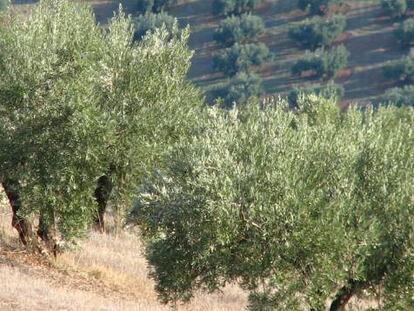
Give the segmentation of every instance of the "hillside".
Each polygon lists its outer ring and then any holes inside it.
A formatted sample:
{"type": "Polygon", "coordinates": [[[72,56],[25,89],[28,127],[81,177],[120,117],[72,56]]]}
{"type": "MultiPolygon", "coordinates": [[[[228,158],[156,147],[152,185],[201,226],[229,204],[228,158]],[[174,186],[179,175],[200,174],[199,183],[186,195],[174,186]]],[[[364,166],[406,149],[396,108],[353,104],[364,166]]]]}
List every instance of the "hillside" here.
{"type": "MultiPolygon", "coordinates": [[[[399,59],[408,52],[401,48],[394,37],[393,33],[398,23],[391,20],[383,11],[378,0],[349,0],[340,13],[345,14],[347,18],[347,26],[344,33],[337,39],[336,44],[344,44],[350,53],[348,67],[340,71],[336,78],[335,82],[343,86],[345,91],[342,101],[343,106],[355,101],[361,105],[371,102],[376,102],[381,95],[389,88],[397,86],[395,82],[384,79],[382,72],[382,68],[387,61],[399,59]]],[[[265,0],[254,13],[263,18],[266,28],[265,33],[258,40],[267,44],[274,56],[273,60],[255,69],[263,80],[263,84],[266,95],[286,95],[293,87],[305,87],[315,85],[324,85],[327,81],[291,76],[290,69],[293,63],[306,53],[287,36],[289,26],[306,18],[306,14],[297,9],[297,0],[265,0]]],[[[210,101],[209,91],[220,85],[226,85],[228,80],[222,73],[214,70],[212,60],[213,54],[220,50],[220,46],[213,40],[213,34],[223,17],[212,14],[212,0],[207,1],[199,0],[179,0],[177,4],[168,10],[168,13],[178,18],[181,25],[190,25],[191,29],[190,46],[195,52],[189,74],[189,78],[203,89],[210,101]]],[[[103,25],[113,15],[113,11],[117,9],[119,2],[104,0],[87,1],[94,7],[97,20],[103,25]]],[[[137,15],[133,1],[127,0],[121,3],[132,16],[137,15]]],[[[25,8],[30,1],[15,1],[16,7],[25,8]]]]}

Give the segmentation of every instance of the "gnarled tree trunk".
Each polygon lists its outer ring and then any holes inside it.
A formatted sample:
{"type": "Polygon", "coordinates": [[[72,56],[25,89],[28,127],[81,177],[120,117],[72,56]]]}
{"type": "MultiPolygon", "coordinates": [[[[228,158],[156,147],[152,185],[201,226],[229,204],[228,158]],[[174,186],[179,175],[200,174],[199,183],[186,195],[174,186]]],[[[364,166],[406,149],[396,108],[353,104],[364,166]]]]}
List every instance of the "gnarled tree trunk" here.
{"type": "Polygon", "coordinates": [[[13,214],[12,219],[12,225],[17,231],[19,235],[20,241],[26,246],[27,246],[32,237],[32,229],[30,223],[23,217],[18,213],[21,207],[21,202],[19,190],[20,186],[18,181],[10,179],[5,179],[2,183],[3,188],[10,203],[12,210],[13,214]]]}
{"type": "Polygon", "coordinates": [[[362,286],[362,282],[354,280],[348,280],[348,284],[341,288],[337,293],[334,300],[332,302],[329,310],[332,311],[344,311],[346,306],[352,297],[359,291],[362,286]]]}
{"type": "Polygon", "coordinates": [[[104,175],[99,178],[97,182],[97,186],[94,195],[95,195],[95,199],[98,205],[98,210],[94,220],[94,225],[96,229],[103,233],[105,229],[104,217],[107,205],[112,189],[112,183],[110,179],[110,174],[104,175]]]}

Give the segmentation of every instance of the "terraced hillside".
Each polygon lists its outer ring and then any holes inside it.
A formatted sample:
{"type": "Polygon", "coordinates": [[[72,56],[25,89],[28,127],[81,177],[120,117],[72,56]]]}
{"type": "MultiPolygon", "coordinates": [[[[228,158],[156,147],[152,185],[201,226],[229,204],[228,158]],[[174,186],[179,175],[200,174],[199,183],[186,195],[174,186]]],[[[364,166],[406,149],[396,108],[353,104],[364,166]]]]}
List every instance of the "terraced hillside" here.
{"type": "MultiPolygon", "coordinates": [[[[353,0],[347,1],[341,13],[345,14],[347,18],[347,25],[346,32],[337,40],[336,44],[343,43],[351,53],[347,68],[340,71],[335,81],[343,86],[346,91],[342,103],[357,102],[361,104],[374,101],[387,89],[394,86],[393,82],[383,79],[382,70],[384,63],[390,60],[398,59],[406,53],[398,44],[393,34],[396,24],[386,16],[382,10],[378,0],[353,0]]],[[[273,60],[254,70],[263,78],[266,95],[277,94],[286,95],[288,91],[294,87],[308,86],[322,83],[313,79],[291,76],[290,69],[293,63],[304,54],[304,50],[300,48],[287,37],[288,29],[291,24],[302,20],[307,17],[305,13],[297,9],[297,0],[264,0],[254,13],[262,17],[265,23],[266,29],[265,33],[259,37],[259,41],[266,43],[274,55],[273,60]]],[[[219,23],[224,17],[212,14],[212,6],[213,0],[178,0],[178,4],[168,10],[170,14],[178,18],[182,25],[190,24],[192,31],[190,46],[195,52],[189,76],[193,81],[207,92],[216,86],[226,84],[227,78],[221,73],[213,70],[212,57],[220,48],[213,39],[213,34],[219,23]]],[[[119,2],[106,0],[89,1],[94,7],[98,21],[103,24],[113,13],[118,8],[119,2]]],[[[129,13],[136,15],[133,0],[127,0],[122,3],[129,13]]],[[[21,0],[15,2],[21,4],[21,0]]]]}

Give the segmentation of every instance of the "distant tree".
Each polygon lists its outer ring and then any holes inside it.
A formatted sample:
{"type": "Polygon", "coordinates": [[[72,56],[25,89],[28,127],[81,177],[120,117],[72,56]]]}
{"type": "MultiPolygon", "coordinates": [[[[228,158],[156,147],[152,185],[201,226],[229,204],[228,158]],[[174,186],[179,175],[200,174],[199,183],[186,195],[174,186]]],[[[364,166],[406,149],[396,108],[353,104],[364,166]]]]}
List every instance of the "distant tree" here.
{"type": "Polygon", "coordinates": [[[294,40],[298,42],[303,47],[311,49],[315,49],[318,47],[325,47],[331,45],[334,40],[343,32],[346,26],[346,20],[344,16],[340,15],[336,15],[328,19],[320,17],[314,17],[310,19],[306,19],[305,21],[295,24],[289,28],[289,37],[294,40]]]}
{"type": "Polygon", "coordinates": [[[262,2],[262,0],[214,0],[213,5],[213,10],[214,14],[227,15],[239,15],[245,13],[252,12],[256,7],[256,6],[262,2]]]}
{"type": "Polygon", "coordinates": [[[262,81],[260,77],[254,74],[243,72],[232,78],[226,91],[226,94],[224,98],[224,107],[231,107],[235,104],[240,104],[245,103],[251,97],[256,97],[261,95],[262,91],[262,81]]]}
{"type": "Polygon", "coordinates": [[[300,96],[306,96],[312,94],[314,94],[320,97],[326,98],[328,99],[339,100],[343,97],[344,93],[344,88],[340,85],[334,83],[334,82],[330,82],[325,85],[314,86],[302,88],[295,88],[290,91],[288,95],[288,102],[290,108],[297,108],[300,100],[300,96]]]}
{"type": "Polygon", "coordinates": [[[386,63],[383,69],[384,77],[391,80],[399,80],[405,83],[407,83],[411,81],[414,75],[414,56],[411,51],[411,54],[399,60],[394,61],[390,61],[386,63]]]}
{"type": "Polygon", "coordinates": [[[312,73],[318,77],[333,77],[336,75],[337,71],[343,68],[347,65],[349,54],[348,50],[342,45],[337,47],[330,50],[319,49],[312,53],[307,52],[304,57],[296,62],[291,69],[292,74],[297,75],[307,71],[311,71],[312,73]]]}
{"type": "Polygon", "coordinates": [[[394,32],[397,39],[398,39],[402,46],[406,47],[412,45],[414,41],[414,18],[409,18],[401,23],[398,28],[394,32]]]}
{"type": "Polygon", "coordinates": [[[412,85],[408,85],[401,88],[393,88],[389,90],[382,96],[381,101],[384,103],[395,105],[400,107],[405,106],[414,106],[414,86],[412,85]]]}
{"type": "Polygon", "coordinates": [[[141,40],[145,35],[149,31],[153,31],[157,28],[164,26],[171,34],[171,36],[178,35],[179,32],[177,27],[174,26],[177,22],[177,19],[165,12],[155,13],[148,12],[143,15],[136,17],[133,21],[135,29],[134,36],[134,40],[141,40]]]}
{"type": "MultiPolygon", "coordinates": [[[[407,0],[382,0],[381,3],[382,7],[386,12],[388,14],[394,18],[398,18],[402,17],[406,14],[407,8],[408,10],[407,0]]],[[[411,0],[408,1],[412,2],[411,0]]]]}
{"type": "Polygon", "coordinates": [[[148,12],[157,13],[159,13],[167,7],[167,6],[172,5],[176,3],[176,0],[137,0],[137,7],[138,11],[144,14],[148,12]]]}
{"type": "Polygon", "coordinates": [[[217,29],[214,34],[214,39],[222,45],[227,47],[232,45],[237,42],[238,43],[243,43],[249,40],[254,39],[264,31],[264,23],[262,19],[258,16],[253,15],[249,14],[244,14],[240,16],[234,16],[228,17],[222,21],[217,29]]]}
{"type": "Polygon", "coordinates": [[[231,47],[224,50],[214,55],[213,62],[215,70],[223,71],[227,75],[232,76],[242,71],[248,71],[251,66],[259,66],[268,60],[271,56],[269,50],[266,45],[262,43],[258,44],[249,44],[241,45],[237,43],[231,47]]]}
{"type": "Polygon", "coordinates": [[[301,10],[308,11],[312,14],[318,14],[322,15],[327,13],[332,5],[336,4],[340,4],[343,3],[343,0],[299,0],[298,5],[298,6],[301,10]]]}

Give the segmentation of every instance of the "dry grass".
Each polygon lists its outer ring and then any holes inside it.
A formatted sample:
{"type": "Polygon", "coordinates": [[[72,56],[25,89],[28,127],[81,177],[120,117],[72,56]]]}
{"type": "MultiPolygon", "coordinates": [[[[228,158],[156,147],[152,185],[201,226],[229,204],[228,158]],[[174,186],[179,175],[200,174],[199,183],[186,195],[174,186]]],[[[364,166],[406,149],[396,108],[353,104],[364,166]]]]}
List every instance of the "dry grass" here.
{"type": "MultiPolygon", "coordinates": [[[[0,310],[170,310],[170,308],[159,303],[154,288],[154,283],[147,276],[147,265],[142,253],[142,247],[138,237],[131,233],[122,233],[118,237],[108,234],[91,233],[90,237],[82,242],[79,249],[61,255],[56,262],[50,263],[22,251],[17,240],[17,235],[11,227],[11,215],[4,198],[0,196],[0,278],[1,282],[0,301],[0,310]]],[[[229,286],[220,294],[199,294],[190,304],[179,306],[175,310],[185,311],[190,310],[213,310],[220,311],[243,310],[246,304],[246,294],[236,286],[229,286]]]]}
{"type": "MultiPolygon", "coordinates": [[[[64,253],[54,262],[48,262],[41,258],[24,252],[18,244],[17,235],[10,225],[11,215],[1,191],[0,193],[0,310],[124,310],[167,311],[171,309],[159,303],[154,288],[154,282],[147,277],[147,265],[142,253],[142,246],[137,235],[125,232],[117,236],[106,234],[91,233],[89,237],[82,242],[78,250],[64,253]]],[[[181,311],[237,311],[245,309],[248,295],[236,286],[229,286],[220,294],[199,294],[190,304],[177,306],[174,310],[181,311]]],[[[347,307],[347,311],[358,311],[377,306],[374,301],[368,302],[363,300],[353,299],[352,303],[347,307]]]]}

